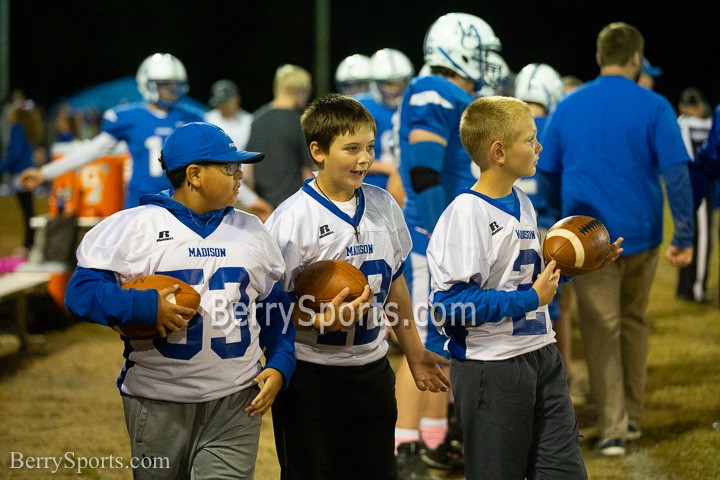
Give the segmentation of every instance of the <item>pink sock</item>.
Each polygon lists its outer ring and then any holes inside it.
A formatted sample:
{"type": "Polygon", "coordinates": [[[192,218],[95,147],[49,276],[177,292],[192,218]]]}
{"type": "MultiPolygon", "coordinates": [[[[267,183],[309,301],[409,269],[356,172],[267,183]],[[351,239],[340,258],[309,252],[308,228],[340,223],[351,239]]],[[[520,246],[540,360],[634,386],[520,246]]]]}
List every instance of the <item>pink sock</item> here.
{"type": "Polygon", "coordinates": [[[448,429],[448,422],[446,418],[422,418],[420,424],[420,431],[422,439],[425,444],[429,449],[433,450],[442,444],[445,439],[448,429]]]}
{"type": "Polygon", "coordinates": [[[395,428],[395,455],[397,456],[398,452],[397,449],[400,444],[414,442],[419,440],[420,434],[419,430],[411,429],[395,428]]]}

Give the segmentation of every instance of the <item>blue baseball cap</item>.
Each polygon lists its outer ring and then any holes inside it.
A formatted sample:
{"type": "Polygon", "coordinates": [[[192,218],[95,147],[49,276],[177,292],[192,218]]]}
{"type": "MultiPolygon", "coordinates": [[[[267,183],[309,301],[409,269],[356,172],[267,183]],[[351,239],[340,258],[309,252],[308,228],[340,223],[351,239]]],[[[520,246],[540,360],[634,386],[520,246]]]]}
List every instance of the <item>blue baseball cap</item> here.
{"type": "Polygon", "coordinates": [[[643,57],[642,65],[642,69],[645,74],[653,78],[657,78],[662,75],[663,71],[660,67],[654,66],[651,64],[647,58],[643,57]]]}
{"type": "Polygon", "coordinates": [[[212,124],[201,122],[193,122],[181,126],[174,130],[166,140],[162,149],[162,154],[168,171],[173,171],[201,161],[208,161],[220,163],[256,163],[262,160],[265,155],[261,153],[238,150],[230,137],[220,128],[212,124]]]}

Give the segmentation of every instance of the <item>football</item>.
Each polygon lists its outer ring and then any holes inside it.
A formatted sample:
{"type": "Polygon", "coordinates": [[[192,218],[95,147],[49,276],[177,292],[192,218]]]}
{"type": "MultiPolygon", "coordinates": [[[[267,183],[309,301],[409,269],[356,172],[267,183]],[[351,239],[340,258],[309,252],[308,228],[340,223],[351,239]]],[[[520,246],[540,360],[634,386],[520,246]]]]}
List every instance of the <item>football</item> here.
{"type": "Polygon", "coordinates": [[[543,244],[543,253],[546,263],[554,259],[564,275],[576,276],[588,273],[599,269],[604,263],[611,246],[609,234],[602,222],[594,218],[586,216],[570,216],[559,221],[549,229],[543,244]]]}
{"type": "Polygon", "coordinates": [[[362,295],[364,288],[368,283],[362,272],[353,265],[339,260],[322,260],[309,265],[298,275],[295,281],[295,294],[299,302],[304,297],[302,305],[316,311],[320,310],[322,304],[329,302],[346,287],[350,287],[350,292],[346,299],[347,303],[362,295]]]}
{"type": "MultiPolygon", "coordinates": [[[[153,274],[132,279],[121,286],[124,289],[134,289],[139,290],[154,289],[158,291],[176,284],[179,286],[177,290],[166,297],[168,301],[196,310],[199,306],[200,302],[200,296],[194,288],[185,282],[176,278],[165,275],[153,274]]],[[[154,325],[152,326],[137,324],[128,324],[114,328],[122,334],[132,339],[145,339],[157,337],[159,333],[154,325]]]]}

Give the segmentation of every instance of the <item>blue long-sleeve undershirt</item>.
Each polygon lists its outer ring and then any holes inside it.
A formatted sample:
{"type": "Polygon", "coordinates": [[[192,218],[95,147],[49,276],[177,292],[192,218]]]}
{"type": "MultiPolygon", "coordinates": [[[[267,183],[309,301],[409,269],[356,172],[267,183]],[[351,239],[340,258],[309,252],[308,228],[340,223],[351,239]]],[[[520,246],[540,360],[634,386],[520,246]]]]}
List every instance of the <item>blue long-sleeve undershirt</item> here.
{"type": "Polygon", "coordinates": [[[281,372],[284,377],[283,389],[289,385],[290,378],[295,369],[296,361],[294,345],[295,339],[295,328],[291,318],[292,299],[289,294],[281,290],[280,285],[276,283],[268,296],[264,299],[257,302],[256,307],[256,317],[261,329],[259,336],[260,345],[265,351],[266,364],[265,368],[273,368],[281,372]]]}
{"type": "Polygon", "coordinates": [[[436,315],[440,314],[444,321],[454,326],[472,326],[484,323],[499,322],[505,317],[514,317],[535,310],[539,307],[539,299],[535,289],[510,291],[503,291],[492,289],[485,290],[475,284],[467,283],[454,284],[448,291],[437,292],[434,296],[433,308],[436,315]]]}
{"type": "Polygon", "coordinates": [[[124,290],[118,283],[114,273],[110,271],[78,267],[72,276],[66,289],[65,300],[66,305],[73,314],[89,321],[112,327],[130,323],[148,325],[155,325],[157,321],[158,295],[157,290],[124,290]]]}

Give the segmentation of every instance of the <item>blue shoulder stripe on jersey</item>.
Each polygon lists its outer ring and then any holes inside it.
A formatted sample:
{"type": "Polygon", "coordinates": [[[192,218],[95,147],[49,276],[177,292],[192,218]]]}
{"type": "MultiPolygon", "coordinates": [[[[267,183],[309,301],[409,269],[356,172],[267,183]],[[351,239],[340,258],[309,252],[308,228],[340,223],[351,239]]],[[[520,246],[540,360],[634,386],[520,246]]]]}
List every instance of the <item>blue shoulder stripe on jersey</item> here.
{"type": "Polygon", "coordinates": [[[520,221],[520,206],[519,199],[516,192],[513,186],[512,194],[514,198],[514,211],[512,211],[505,206],[502,202],[497,199],[494,199],[478,192],[476,192],[470,189],[461,189],[458,194],[470,194],[482,199],[489,203],[495,207],[516,218],[516,220],[520,221]]]}
{"type": "Polygon", "coordinates": [[[309,179],[304,182],[303,191],[329,210],[338,217],[355,228],[360,224],[365,207],[365,199],[362,187],[357,190],[357,193],[359,197],[357,210],[355,214],[352,218],[348,215],[340,210],[335,204],[310,186],[310,183],[315,179],[309,179]]]}

